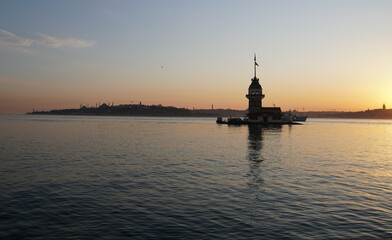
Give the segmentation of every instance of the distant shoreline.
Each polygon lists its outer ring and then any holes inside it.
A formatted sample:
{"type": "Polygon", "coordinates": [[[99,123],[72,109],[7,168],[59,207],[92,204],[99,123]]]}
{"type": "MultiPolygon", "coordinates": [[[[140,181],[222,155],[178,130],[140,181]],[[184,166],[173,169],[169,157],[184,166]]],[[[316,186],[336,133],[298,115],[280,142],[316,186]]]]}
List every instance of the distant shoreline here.
{"type": "MultiPolygon", "coordinates": [[[[229,117],[241,117],[246,115],[247,111],[245,110],[221,109],[195,109],[179,108],[171,106],[153,105],[145,105],[141,104],[115,105],[102,104],[100,107],[92,107],[82,106],[78,109],[64,109],[44,111],[35,111],[26,113],[26,114],[41,115],[57,115],[90,116],[134,116],[157,117],[216,117],[220,116],[229,117]]],[[[302,112],[292,111],[291,113],[299,116],[304,115],[308,116],[310,118],[339,118],[368,119],[392,119],[392,109],[374,109],[370,110],[353,112],[335,111],[316,111],[302,112]]]]}
{"type": "Polygon", "coordinates": [[[26,113],[26,114],[43,115],[72,115],[95,116],[135,116],[158,117],[207,117],[228,116],[237,117],[244,116],[247,112],[244,110],[220,109],[195,109],[179,108],[171,106],[153,105],[134,104],[122,105],[111,105],[103,104],[98,107],[92,107],[82,106],[78,109],[64,109],[45,111],[35,111],[26,113]]]}
{"type": "Polygon", "coordinates": [[[392,109],[375,109],[371,110],[352,112],[347,112],[339,111],[341,112],[331,111],[313,111],[302,113],[310,118],[333,118],[362,119],[392,119],[392,109]]]}

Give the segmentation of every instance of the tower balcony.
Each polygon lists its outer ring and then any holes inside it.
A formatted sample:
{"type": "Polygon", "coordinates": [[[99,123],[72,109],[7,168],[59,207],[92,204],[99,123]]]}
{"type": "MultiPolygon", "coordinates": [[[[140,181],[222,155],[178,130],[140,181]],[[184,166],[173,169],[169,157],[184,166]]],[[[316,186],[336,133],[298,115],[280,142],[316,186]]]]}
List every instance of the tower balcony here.
{"type": "Polygon", "coordinates": [[[246,98],[251,99],[262,99],[266,96],[263,94],[256,94],[258,95],[254,94],[248,94],[247,93],[246,98]]]}

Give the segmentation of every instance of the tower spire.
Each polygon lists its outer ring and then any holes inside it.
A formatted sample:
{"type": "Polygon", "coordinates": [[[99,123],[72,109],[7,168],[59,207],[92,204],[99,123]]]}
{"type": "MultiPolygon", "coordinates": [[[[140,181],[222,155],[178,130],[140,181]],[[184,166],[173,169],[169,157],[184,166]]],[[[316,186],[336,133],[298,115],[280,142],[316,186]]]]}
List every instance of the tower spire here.
{"type": "Polygon", "coordinates": [[[259,66],[257,62],[256,61],[256,55],[254,52],[254,78],[256,78],[256,66],[259,66]]]}

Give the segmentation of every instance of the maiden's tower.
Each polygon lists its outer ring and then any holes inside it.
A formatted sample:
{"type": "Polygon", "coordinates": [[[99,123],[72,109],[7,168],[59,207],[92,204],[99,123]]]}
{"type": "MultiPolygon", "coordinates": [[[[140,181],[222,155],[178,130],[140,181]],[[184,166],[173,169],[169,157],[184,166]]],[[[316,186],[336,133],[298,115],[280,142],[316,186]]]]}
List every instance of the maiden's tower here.
{"type": "Polygon", "coordinates": [[[259,66],[256,60],[256,55],[254,55],[254,77],[250,80],[252,81],[248,89],[248,93],[246,96],[249,100],[247,117],[247,121],[254,123],[277,123],[282,122],[282,113],[280,107],[263,107],[262,101],[265,96],[263,92],[262,86],[260,84],[256,74],[256,67],[259,66]]]}
{"type": "Polygon", "coordinates": [[[246,96],[248,100],[248,105],[247,116],[244,118],[229,118],[225,120],[221,117],[217,118],[217,123],[230,124],[293,124],[293,120],[291,114],[283,114],[280,107],[263,107],[262,101],[265,96],[263,93],[263,89],[257,77],[256,70],[259,65],[256,60],[256,55],[254,55],[254,76],[251,80],[251,84],[249,85],[248,92],[246,96]]]}

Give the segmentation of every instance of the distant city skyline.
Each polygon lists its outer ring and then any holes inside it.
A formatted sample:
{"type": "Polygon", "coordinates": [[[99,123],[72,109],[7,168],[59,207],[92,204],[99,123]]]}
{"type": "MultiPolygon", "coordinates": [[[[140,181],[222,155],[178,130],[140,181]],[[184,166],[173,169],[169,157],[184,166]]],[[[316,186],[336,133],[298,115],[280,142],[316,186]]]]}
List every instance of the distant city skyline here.
{"type": "Polygon", "coordinates": [[[80,104],[93,106],[97,103],[129,104],[133,102],[202,109],[217,108],[246,109],[248,103],[245,96],[253,74],[253,55],[257,53],[258,65],[257,74],[265,95],[263,106],[280,106],[284,110],[295,109],[309,111],[355,111],[392,106],[392,1],[383,0],[281,1],[183,1],[179,0],[161,1],[105,1],[101,0],[69,1],[46,0],[36,1],[0,1],[0,114],[29,112],[33,109],[42,110],[69,108],[78,108],[80,104]]]}

